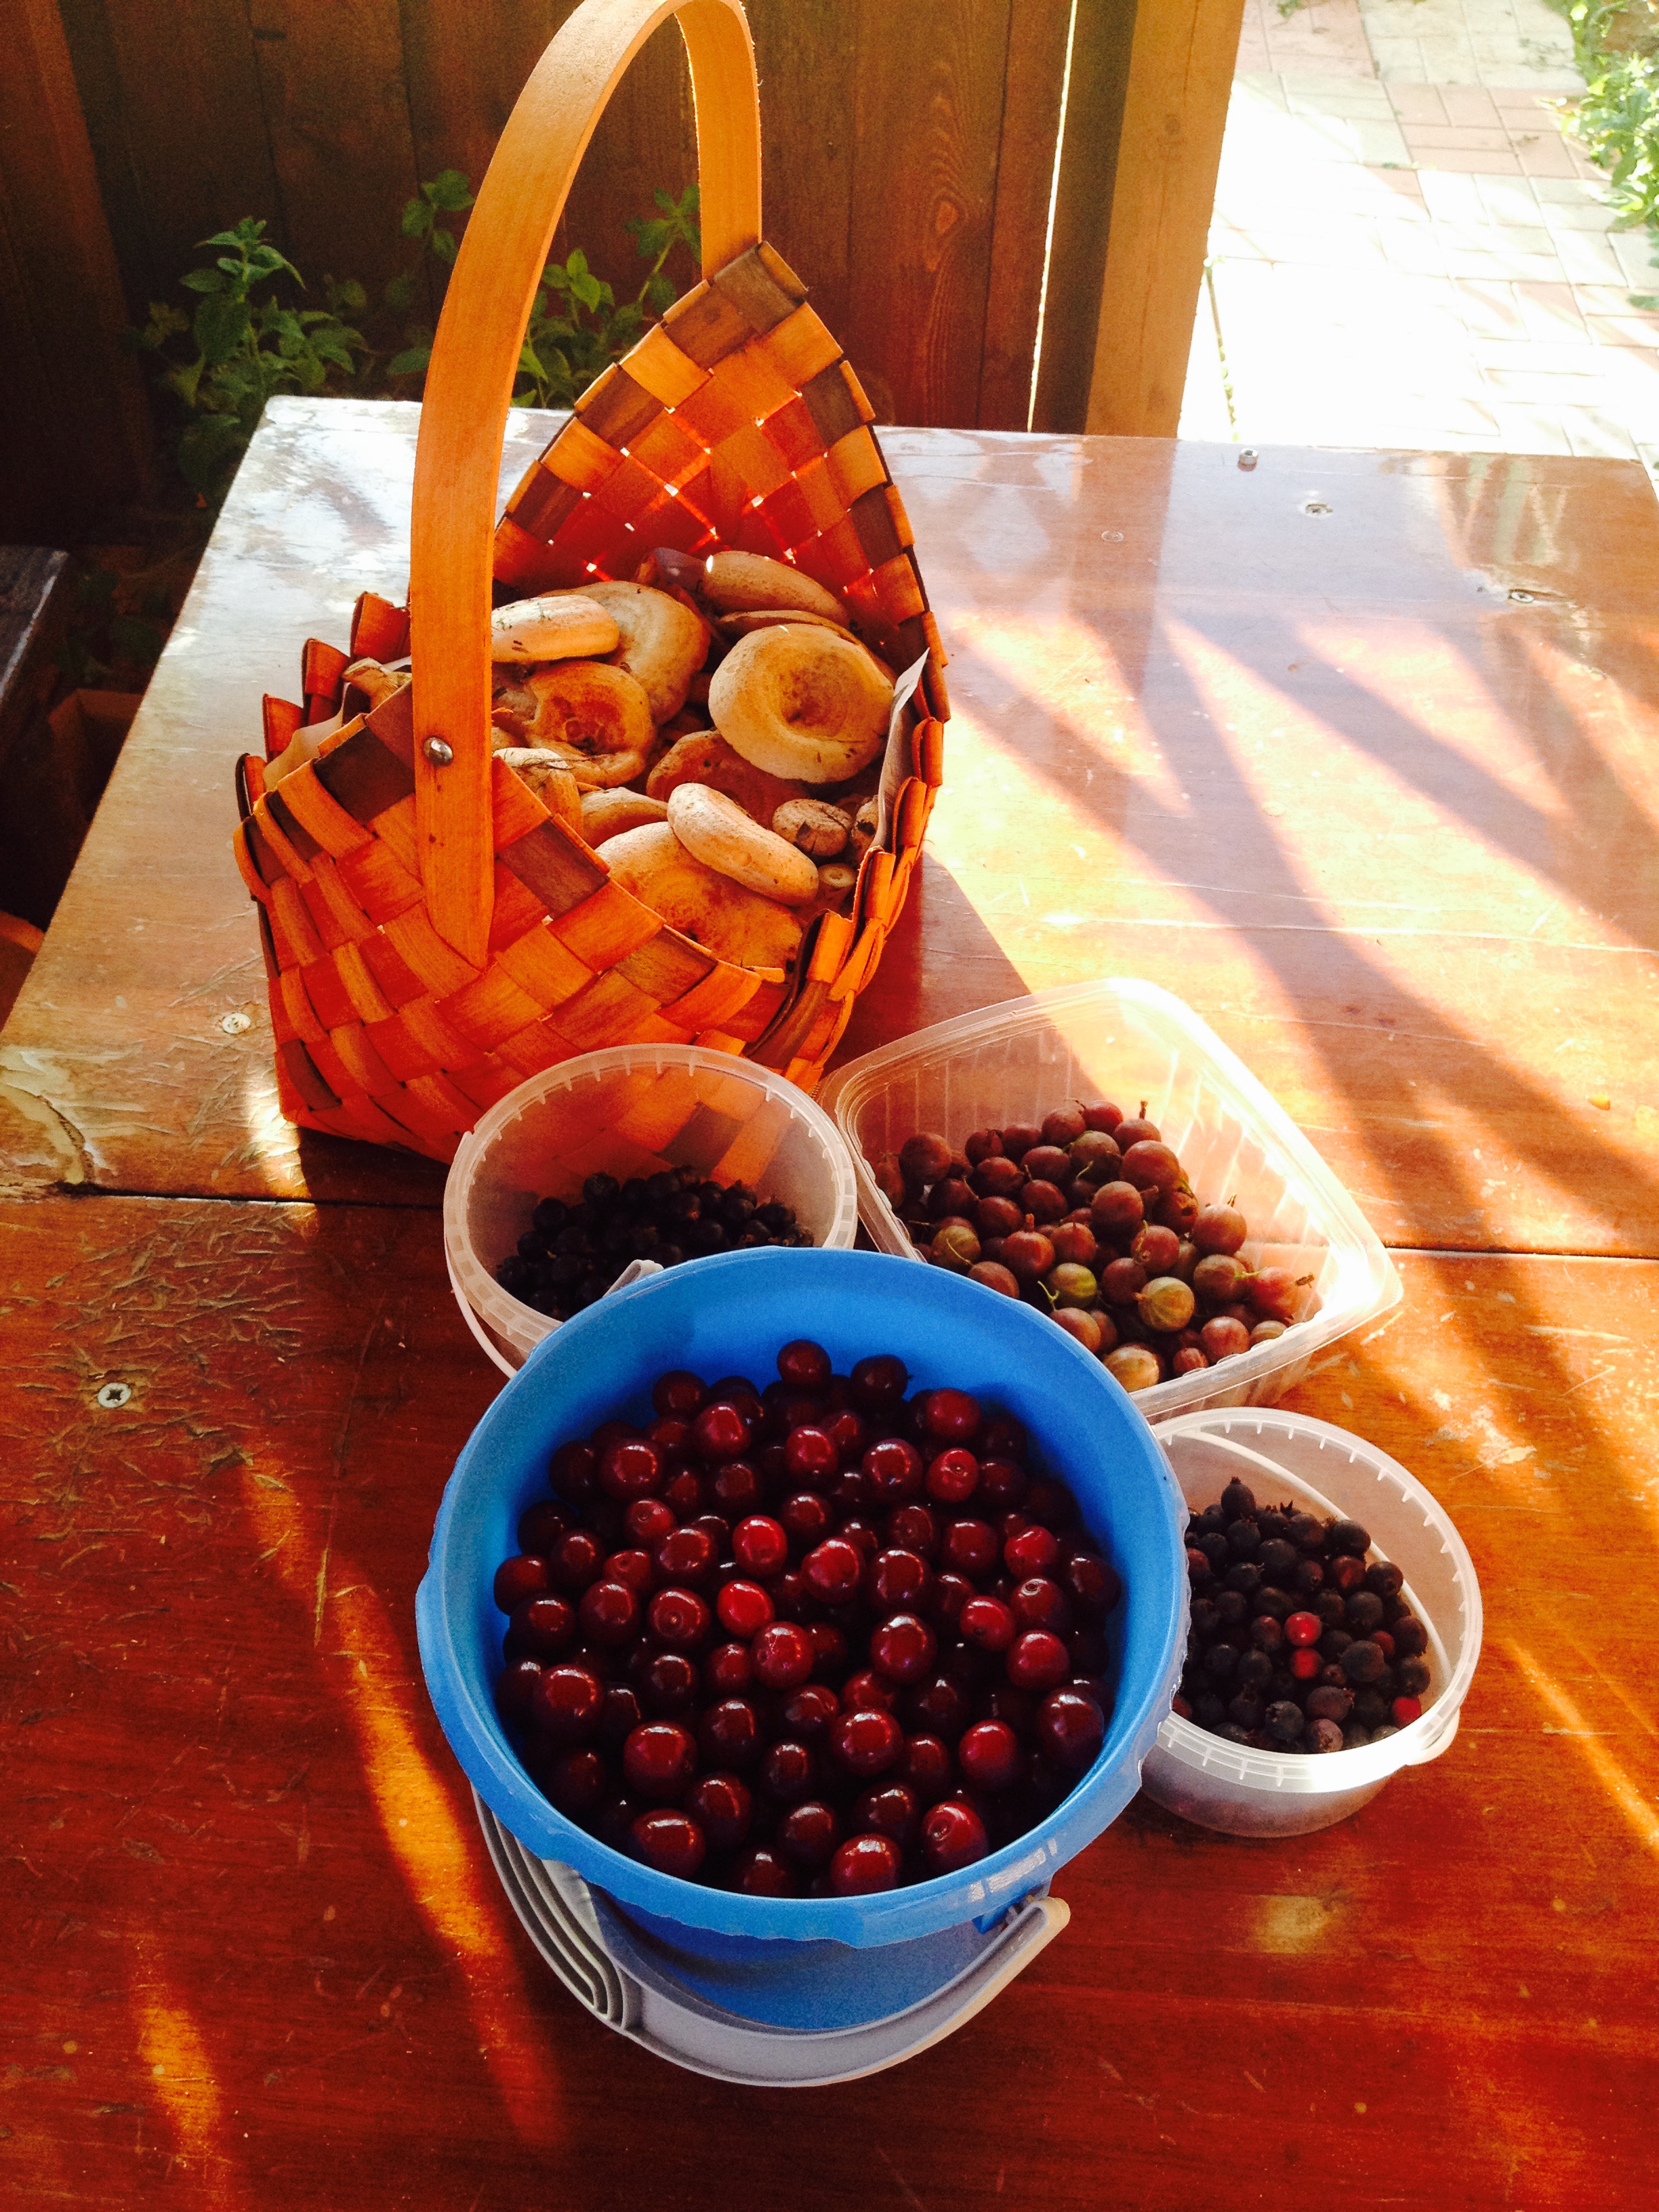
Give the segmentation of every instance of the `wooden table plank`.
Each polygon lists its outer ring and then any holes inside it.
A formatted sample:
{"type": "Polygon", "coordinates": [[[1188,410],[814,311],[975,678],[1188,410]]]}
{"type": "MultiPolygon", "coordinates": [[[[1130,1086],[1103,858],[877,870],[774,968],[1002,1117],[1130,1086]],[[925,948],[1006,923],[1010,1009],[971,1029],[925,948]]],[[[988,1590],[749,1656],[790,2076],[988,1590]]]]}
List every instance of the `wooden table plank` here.
{"type": "Polygon", "coordinates": [[[0,2169],[20,2206],[459,2207],[512,2212],[549,2186],[580,2209],[788,2203],[1180,2212],[1217,2201],[1492,2211],[1644,2202],[1659,2020],[1650,1957],[1659,1833],[1648,1631],[1632,1577],[1652,1552],[1659,1264],[1601,1260],[1402,1255],[1407,1302],[1387,1329],[1333,1352],[1291,1401],[1394,1450],[1447,1504],[1474,1555],[1486,1609],[1486,1647],[1453,1747],[1333,1831],[1278,1844],[1211,1838],[1140,1802],[1060,1877],[1072,1927],[980,2020],[898,2071],[810,2097],[738,2091],[673,2072],[588,2021],[543,1971],[498,1891],[418,1674],[411,1607],[441,1482],[495,1385],[451,1304],[430,1220],[408,1210],[100,1198],[0,1206],[9,1364],[0,1590],[8,1639],[0,1841],[12,1936],[0,1959],[0,2169]],[[132,1395],[106,1411],[94,1393],[115,1381],[132,1395]]]}
{"type": "MultiPolygon", "coordinates": [[[[1650,1082],[1659,936],[1659,750],[1649,581],[1659,560],[1659,507],[1635,465],[1535,457],[1267,453],[1247,472],[1232,449],[1156,442],[902,430],[886,434],[954,663],[947,769],[921,894],[855,1015],[844,1053],[1022,989],[1115,972],[1164,982],[1212,1023],[1303,1124],[1391,1243],[1649,1255],[1659,1249],[1659,1110],[1650,1082]]],[[[1,1053],[0,1145],[16,1188],[66,1178],[120,1189],[434,1204],[439,1171],[389,1152],[290,1132],[277,1120],[253,921],[228,855],[230,761],[255,730],[258,692],[289,690],[307,633],[341,637],[358,589],[400,591],[415,410],[394,404],[283,401],[269,410],[1,1053]]],[[[547,425],[517,416],[509,481],[547,425]]]]}

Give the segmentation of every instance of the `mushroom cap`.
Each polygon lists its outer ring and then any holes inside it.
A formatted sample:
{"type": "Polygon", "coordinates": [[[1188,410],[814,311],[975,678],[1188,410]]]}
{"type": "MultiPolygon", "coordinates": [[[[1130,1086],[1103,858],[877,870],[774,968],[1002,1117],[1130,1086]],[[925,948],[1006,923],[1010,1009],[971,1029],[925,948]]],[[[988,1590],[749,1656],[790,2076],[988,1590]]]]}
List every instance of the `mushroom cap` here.
{"type": "Polygon", "coordinates": [[[665,820],[630,830],[608,841],[604,852],[612,880],[657,912],[667,924],[721,959],[749,968],[787,969],[798,953],[804,932],[787,908],[746,888],[696,860],[683,845],[665,820]]]}
{"type": "Polygon", "coordinates": [[[855,775],[878,755],[885,739],[894,694],[891,683],[865,648],[826,628],[790,624],[757,630],[736,643],[711,679],[708,704],[715,726],[736,752],[769,774],[814,784],[840,781],[855,775]]]}

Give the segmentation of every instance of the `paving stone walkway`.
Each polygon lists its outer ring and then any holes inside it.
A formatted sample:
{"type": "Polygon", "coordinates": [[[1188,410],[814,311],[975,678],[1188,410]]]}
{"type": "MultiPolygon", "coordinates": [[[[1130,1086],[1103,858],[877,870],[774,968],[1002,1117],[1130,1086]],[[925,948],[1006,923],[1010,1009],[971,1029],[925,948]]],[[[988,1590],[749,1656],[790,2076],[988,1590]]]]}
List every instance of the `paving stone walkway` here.
{"type": "Polygon", "coordinates": [[[1281,16],[1277,0],[1248,0],[1180,434],[1249,444],[1291,443],[1637,456],[1659,471],[1659,314],[1633,308],[1631,295],[1659,293],[1645,233],[1614,231],[1600,175],[1562,130],[1560,102],[1582,91],[1566,23],[1540,0],[1313,0],[1281,16]]]}

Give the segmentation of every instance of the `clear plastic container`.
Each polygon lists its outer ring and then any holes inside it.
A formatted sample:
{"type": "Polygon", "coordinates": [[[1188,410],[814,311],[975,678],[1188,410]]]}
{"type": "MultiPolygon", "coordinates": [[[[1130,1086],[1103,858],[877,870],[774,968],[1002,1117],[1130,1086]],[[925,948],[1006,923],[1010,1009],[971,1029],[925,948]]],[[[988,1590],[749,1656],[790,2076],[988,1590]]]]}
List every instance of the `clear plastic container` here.
{"type": "Polygon", "coordinates": [[[1142,1772],[1142,1787],[1155,1802],[1200,1826],[1237,1835],[1271,1837],[1306,1833],[1336,1823],[1364,1804],[1400,1770],[1437,1758],[1451,1743],[1480,1654],[1483,1607],[1474,1565],[1450,1518],[1429,1492],[1400,1464],[1354,1435],[1309,1416],[1289,1413],[1215,1412],[1180,1417],[1154,1429],[1190,1509],[1200,1510],[1217,1500],[1235,1476],[1250,1486],[1260,1504],[1293,1498],[1316,1514],[1357,1520],[1373,1539],[1370,1556],[1393,1561],[1406,1577],[1402,1594],[1428,1629],[1431,1683],[1421,1717],[1382,1742],[1328,1754],[1281,1757],[1226,1741],[1172,1713],[1164,1720],[1142,1772]]]}
{"type": "Polygon", "coordinates": [[[925,1264],[875,1182],[870,1165],[919,1130],[935,1130],[958,1145],[973,1129],[1042,1118],[1069,1097],[1111,1097],[1133,1113],[1141,1100],[1206,1201],[1236,1198],[1251,1228],[1243,1256],[1315,1276],[1318,1310],[1279,1338],[1191,1376],[1170,1379],[1137,1394],[1137,1406],[1152,1423],[1203,1407],[1270,1405],[1305,1375],[1314,1354],[1400,1301],[1400,1279],[1380,1242],[1337,1178],[1273,1097],[1185,1004],[1153,984],[1110,979],[1036,994],[933,1026],[848,1064],[819,1092],[853,1154],[861,1223],[879,1249],[925,1264]]]}
{"type": "Polygon", "coordinates": [[[601,1170],[624,1179],[688,1164],[720,1183],[744,1182],[793,1209],[799,1222],[819,1248],[850,1248],[858,1229],[854,1170],[844,1143],[824,1112],[793,1083],[749,1060],[689,1046],[641,1044],[609,1048],[568,1059],[520,1085],[496,1104],[461,1142],[445,1182],[445,1255],[455,1297],[482,1346],[503,1372],[514,1373],[536,1345],[561,1325],[501,1290],[494,1273],[529,1228],[535,1205],[544,1196],[574,1200],[586,1177],[601,1170]]]}

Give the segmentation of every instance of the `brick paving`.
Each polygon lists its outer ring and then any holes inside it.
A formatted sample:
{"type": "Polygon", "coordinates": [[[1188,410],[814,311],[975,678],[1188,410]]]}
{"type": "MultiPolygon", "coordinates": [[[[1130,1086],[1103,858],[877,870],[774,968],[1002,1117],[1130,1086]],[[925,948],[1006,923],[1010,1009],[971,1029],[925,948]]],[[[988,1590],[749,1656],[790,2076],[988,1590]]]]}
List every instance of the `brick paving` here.
{"type": "Polygon", "coordinates": [[[1315,0],[1282,17],[1276,0],[1248,0],[1180,434],[1229,441],[1636,456],[1659,470],[1659,315],[1632,306],[1632,295],[1659,294],[1646,234],[1615,231],[1601,193],[1604,180],[1561,127],[1561,103],[1582,90],[1566,23],[1540,0],[1315,0]]]}

